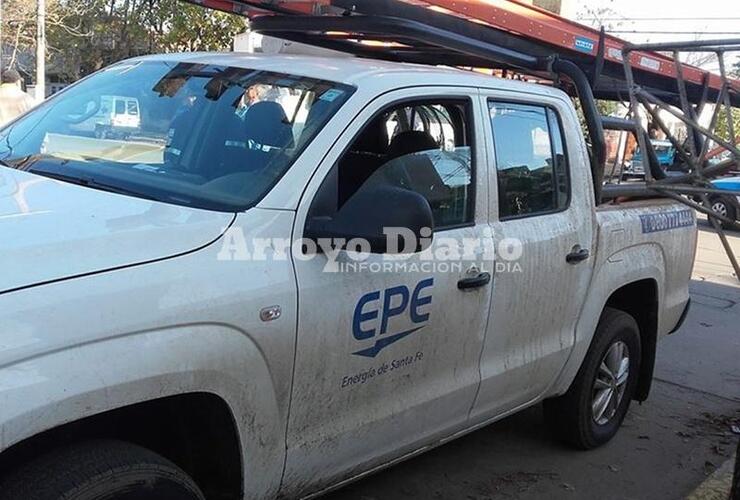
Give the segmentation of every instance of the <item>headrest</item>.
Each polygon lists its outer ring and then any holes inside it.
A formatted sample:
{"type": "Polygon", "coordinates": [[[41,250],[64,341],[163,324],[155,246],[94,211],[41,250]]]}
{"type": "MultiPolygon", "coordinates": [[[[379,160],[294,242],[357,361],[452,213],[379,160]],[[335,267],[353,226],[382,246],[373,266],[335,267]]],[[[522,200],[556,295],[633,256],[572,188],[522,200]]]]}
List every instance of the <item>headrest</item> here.
{"type": "Polygon", "coordinates": [[[283,108],[278,102],[264,101],[255,104],[249,108],[244,118],[244,127],[247,138],[252,140],[258,144],[280,148],[288,148],[293,147],[293,138],[292,127],[288,120],[283,108]]]}
{"type": "Polygon", "coordinates": [[[439,146],[433,137],[429,133],[421,131],[407,131],[401,133],[394,137],[389,147],[387,156],[389,160],[419,152],[439,149],[439,146]]]}

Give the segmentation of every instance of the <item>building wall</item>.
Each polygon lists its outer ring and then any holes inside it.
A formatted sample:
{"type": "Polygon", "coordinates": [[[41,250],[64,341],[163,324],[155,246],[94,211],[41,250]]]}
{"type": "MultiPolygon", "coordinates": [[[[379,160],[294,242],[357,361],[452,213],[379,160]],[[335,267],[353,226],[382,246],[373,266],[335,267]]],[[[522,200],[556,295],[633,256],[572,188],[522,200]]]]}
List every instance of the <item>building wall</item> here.
{"type": "Polygon", "coordinates": [[[561,13],[562,4],[563,0],[519,0],[521,2],[545,9],[554,13],[559,14],[561,13]]]}
{"type": "Polygon", "coordinates": [[[557,14],[560,14],[562,6],[562,0],[534,0],[533,2],[529,2],[536,6],[548,10],[557,14]]]}
{"type": "Polygon", "coordinates": [[[334,57],[349,57],[349,55],[344,53],[284,40],[272,37],[247,32],[242,34],[237,35],[234,40],[234,51],[241,52],[277,54],[308,55],[334,57]]]}

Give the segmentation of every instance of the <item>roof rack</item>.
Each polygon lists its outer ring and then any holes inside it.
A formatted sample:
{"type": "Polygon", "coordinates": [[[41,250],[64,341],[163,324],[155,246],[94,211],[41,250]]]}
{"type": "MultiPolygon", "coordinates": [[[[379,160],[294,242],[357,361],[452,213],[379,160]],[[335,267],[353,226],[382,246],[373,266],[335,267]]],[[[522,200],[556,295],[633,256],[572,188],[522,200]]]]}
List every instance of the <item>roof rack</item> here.
{"type": "MultiPolygon", "coordinates": [[[[740,166],[740,150],[735,141],[726,141],[714,132],[724,107],[730,136],[734,137],[731,108],[740,108],[740,82],[729,78],[725,66],[724,55],[729,52],[740,51],[740,39],[636,45],[566,19],[545,10],[512,0],[184,0],[206,7],[248,16],[252,31],[288,40],[376,59],[511,71],[550,81],[579,100],[584,116],[591,146],[591,169],[596,200],[655,195],[672,198],[706,214],[720,236],[739,280],[740,268],[719,223],[740,226],[710,209],[709,197],[717,192],[708,181],[740,166]],[[645,183],[603,184],[607,155],[604,128],[634,133],[647,162],[645,183]],[[666,177],[643,123],[648,116],[666,135],[686,167],[686,175],[666,177]],[[720,64],[719,75],[681,63],[681,51],[715,52],[720,64]],[[601,117],[595,99],[630,102],[630,119],[601,117]],[[688,139],[684,141],[671,132],[662,119],[660,111],[668,112],[687,126],[688,139]],[[730,159],[711,166],[707,160],[713,143],[730,152],[730,159]],[[707,105],[714,105],[710,126],[702,127],[698,118],[707,105]]],[[[740,204],[731,196],[738,210],[740,204]]]]}
{"type": "MultiPolygon", "coordinates": [[[[633,47],[626,41],[561,17],[546,10],[513,0],[486,1],[476,0],[184,0],[207,7],[243,15],[251,18],[253,30],[285,39],[346,52],[360,56],[394,61],[439,64],[440,59],[452,66],[522,70],[533,71],[531,59],[565,58],[573,62],[587,75],[596,99],[627,101],[628,93],[623,67],[625,49],[633,47]],[[462,36],[519,57],[491,58],[490,54],[472,53],[466,47],[441,45],[441,41],[397,31],[403,23],[414,23],[462,36]]],[[[677,68],[675,59],[656,50],[631,50],[629,59],[635,71],[635,82],[668,103],[679,105],[680,97],[676,86],[677,68]]],[[[684,64],[683,72],[689,101],[697,105],[703,98],[714,99],[722,88],[721,76],[684,64]]],[[[740,81],[731,81],[736,91],[732,97],[734,106],[740,107],[740,81]]],[[[740,40],[735,40],[736,49],[740,47],[740,40]]]]}

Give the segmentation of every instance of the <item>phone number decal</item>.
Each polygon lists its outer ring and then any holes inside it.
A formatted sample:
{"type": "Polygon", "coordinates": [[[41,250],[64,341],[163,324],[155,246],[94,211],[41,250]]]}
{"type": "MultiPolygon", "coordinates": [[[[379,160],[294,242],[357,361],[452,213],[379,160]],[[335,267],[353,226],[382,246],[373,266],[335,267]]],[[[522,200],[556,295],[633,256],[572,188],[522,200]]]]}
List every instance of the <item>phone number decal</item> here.
{"type": "Polygon", "coordinates": [[[640,217],[642,228],[642,234],[651,233],[664,231],[668,231],[680,228],[694,226],[695,222],[694,212],[690,209],[677,211],[642,215],[640,217]]]}

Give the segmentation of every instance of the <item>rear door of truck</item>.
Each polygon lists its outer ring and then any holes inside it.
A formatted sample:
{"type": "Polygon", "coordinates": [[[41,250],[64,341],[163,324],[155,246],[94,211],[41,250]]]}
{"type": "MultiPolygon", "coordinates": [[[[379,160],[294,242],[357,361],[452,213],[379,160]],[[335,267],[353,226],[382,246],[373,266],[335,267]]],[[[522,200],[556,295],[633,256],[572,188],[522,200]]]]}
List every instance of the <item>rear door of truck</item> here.
{"type": "Polygon", "coordinates": [[[553,383],[568,357],[575,340],[575,326],[588,289],[593,267],[592,253],[595,249],[593,193],[585,146],[572,104],[564,97],[495,91],[483,91],[481,106],[486,111],[485,124],[490,178],[491,224],[498,251],[491,310],[481,364],[482,384],[473,414],[498,414],[526,403],[541,395],[553,383]]]}

